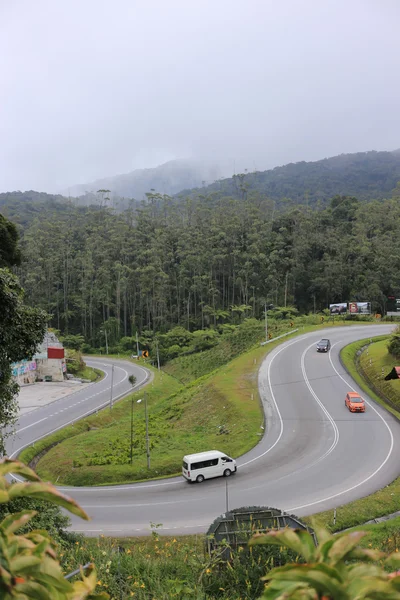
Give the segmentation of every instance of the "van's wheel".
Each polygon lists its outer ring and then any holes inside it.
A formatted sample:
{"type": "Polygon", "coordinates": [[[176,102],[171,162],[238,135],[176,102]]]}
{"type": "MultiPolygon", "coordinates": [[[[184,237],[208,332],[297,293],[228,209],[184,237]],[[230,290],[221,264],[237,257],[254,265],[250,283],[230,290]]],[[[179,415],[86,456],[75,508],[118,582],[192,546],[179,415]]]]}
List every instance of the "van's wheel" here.
{"type": "Polygon", "coordinates": [[[203,482],[204,480],[204,476],[202,475],[198,475],[196,479],[196,482],[199,483],[203,482]]]}
{"type": "Polygon", "coordinates": [[[226,469],[223,474],[225,478],[226,477],[229,477],[231,475],[231,471],[230,469],[226,469]]]}

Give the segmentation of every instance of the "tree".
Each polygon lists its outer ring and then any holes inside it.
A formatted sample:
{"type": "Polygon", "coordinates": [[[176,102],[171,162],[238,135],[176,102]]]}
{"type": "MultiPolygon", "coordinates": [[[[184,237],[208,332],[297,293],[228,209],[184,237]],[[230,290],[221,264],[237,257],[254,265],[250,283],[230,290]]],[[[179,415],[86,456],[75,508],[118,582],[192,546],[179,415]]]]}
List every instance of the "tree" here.
{"type": "Polygon", "coordinates": [[[5,455],[5,438],[11,434],[10,426],[15,422],[17,413],[16,396],[18,389],[18,385],[12,381],[12,376],[11,364],[33,356],[37,346],[43,339],[46,328],[47,316],[43,311],[25,306],[23,302],[23,291],[16,277],[8,269],[0,269],[0,400],[0,453],[5,455]]]}
{"type": "Polygon", "coordinates": [[[18,234],[16,226],[11,222],[7,220],[4,216],[0,214],[0,268],[9,267],[13,265],[19,265],[21,261],[21,253],[18,244],[18,234]]]}
{"type": "Polygon", "coordinates": [[[376,550],[359,548],[359,542],[367,533],[358,531],[333,536],[321,528],[316,528],[319,543],[316,547],[312,536],[308,531],[288,529],[255,535],[250,542],[251,545],[268,544],[289,548],[295,552],[305,564],[294,563],[273,569],[264,579],[268,581],[262,597],[267,600],[355,600],[373,599],[386,600],[394,600],[400,597],[400,573],[388,574],[381,565],[400,568],[400,557],[398,553],[388,555],[376,550]]]}
{"type": "MultiPolygon", "coordinates": [[[[90,565],[85,573],[81,569],[81,579],[72,583],[65,579],[57,557],[56,544],[45,530],[32,530],[24,534],[20,532],[21,528],[27,528],[36,515],[36,511],[24,509],[18,512],[5,515],[0,524],[0,555],[1,559],[0,578],[0,595],[3,600],[38,598],[60,600],[105,600],[109,597],[106,593],[95,594],[97,578],[94,566],[90,565]]],[[[0,463],[0,505],[26,497],[55,503],[84,519],[89,518],[75,501],[61,493],[50,484],[42,482],[33,471],[18,461],[3,459],[0,463]],[[28,481],[20,483],[10,484],[5,477],[11,473],[24,477],[28,481]]]]}

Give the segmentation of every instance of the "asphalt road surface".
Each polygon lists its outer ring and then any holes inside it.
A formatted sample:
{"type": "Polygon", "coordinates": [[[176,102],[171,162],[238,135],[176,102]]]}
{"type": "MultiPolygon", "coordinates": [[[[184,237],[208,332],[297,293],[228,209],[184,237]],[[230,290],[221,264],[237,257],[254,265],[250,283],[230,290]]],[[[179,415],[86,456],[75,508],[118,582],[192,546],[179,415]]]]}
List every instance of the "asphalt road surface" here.
{"type": "MultiPolygon", "coordinates": [[[[167,534],[204,532],[215,518],[229,509],[252,505],[275,507],[302,516],[329,509],[369,494],[386,485],[399,475],[400,423],[389,413],[366,396],[351,379],[340,363],[339,352],[342,347],[355,340],[390,332],[393,327],[389,325],[370,326],[366,325],[329,329],[289,339],[267,356],[259,371],[259,387],[266,418],[264,437],[252,451],[238,459],[238,473],[232,477],[207,480],[200,484],[189,484],[181,477],[132,485],[92,488],[61,488],[76,499],[93,519],[87,523],[73,516],[72,529],[91,535],[140,535],[150,532],[150,523],[163,524],[159,531],[167,534]],[[366,413],[351,414],[345,406],[345,394],[352,389],[362,394],[367,403],[366,413]],[[323,337],[329,337],[333,346],[330,353],[316,353],[316,342],[323,337]]],[[[57,427],[78,416],[80,406],[81,413],[88,398],[52,417],[35,410],[36,423],[32,422],[32,414],[25,417],[18,434],[23,445],[30,435],[31,441],[48,429],[57,427]]],[[[110,392],[109,375],[107,379],[82,392],[87,395],[97,393],[97,386],[103,385],[102,398],[110,392]]],[[[122,388],[127,377],[124,367],[118,377],[122,388]]],[[[97,365],[109,374],[109,367],[97,365]]],[[[55,403],[42,410],[51,411],[55,403]]]]}
{"type": "Polygon", "coordinates": [[[144,385],[149,381],[151,376],[149,370],[128,361],[110,359],[106,357],[102,358],[85,358],[85,359],[88,365],[104,371],[105,375],[101,382],[91,384],[80,390],[21,416],[16,425],[16,436],[7,440],[7,449],[9,456],[14,457],[24,448],[45,436],[50,434],[97,410],[110,405],[112,395],[112,403],[144,385]],[[133,388],[128,379],[130,375],[136,376],[136,382],[133,388]]]}

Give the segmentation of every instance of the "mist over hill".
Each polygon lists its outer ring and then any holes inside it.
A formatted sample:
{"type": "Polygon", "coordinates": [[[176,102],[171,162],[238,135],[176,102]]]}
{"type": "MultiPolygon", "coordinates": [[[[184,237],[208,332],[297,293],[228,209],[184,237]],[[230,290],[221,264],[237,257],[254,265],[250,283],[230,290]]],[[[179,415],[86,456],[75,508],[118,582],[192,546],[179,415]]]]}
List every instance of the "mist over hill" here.
{"type": "Polygon", "coordinates": [[[382,151],[372,151],[349,154],[343,154],[313,162],[303,162],[292,163],[265,171],[247,172],[237,174],[232,177],[220,180],[202,188],[184,190],[178,195],[183,197],[190,196],[215,194],[221,196],[245,197],[252,193],[258,193],[280,203],[287,199],[297,204],[305,204],[309,206],[326,205],[330,198],[337,195],[356,196],[359,200],[380,199],[389,198],[400,179],[400,149],[392,152],[382,151]]]}
{"type": "Polygon", "coordinates": [[[0,194],[0,211],[7,217],[21,225],[48,211],[61,213],[66,211],[71,203],[78,206],[108,206],[119,212],[129,207],[136,208],[146,197],[146,192],[173,196],[176,203],[185,198],[217,198],[229,196],[241,199],[257,196],[273,200],[277,209],[288,204],[308,205],[309,207],[324,206],[336,195],[354,196],[360,200],[380,200],[391,197],[400,179],[400,150],[390,152],[372,151],[341,155],[313,162],[293,163],[265,171],[249,172],[245,170],[228,178],[222,178],[221,174],[229,165],[214,165],[192,161],[172,161],[151,169],[145,169],[127,174],[98,180],[87,186],[70,187],[68,195],[53,195],[35,191],[17,191],[0,194]],[[85,188],[94,190],[74,198],[72,192],[79,194],[85,188]],[[100,194],[98,190],[111,190],[100,194]]]}
{"type": "Polygon", "coordinates": [[[159,193],[170,195],[175,195],[183,189],[195,188],[212,183],[223,175],[229,174],[219,165],[206,161],[184,160],[173,160],[154,168],[140,169],[124,174],[102,178],[86,184],[74,185],[63,191],[64,196],[81,197],[83,201],[88,202],[95,196],[97,191],[101,189],[110,191],[109,196],[113,198],[121,198],[141,200],[145,198],[145,194],[153,190],[159,193]]]}

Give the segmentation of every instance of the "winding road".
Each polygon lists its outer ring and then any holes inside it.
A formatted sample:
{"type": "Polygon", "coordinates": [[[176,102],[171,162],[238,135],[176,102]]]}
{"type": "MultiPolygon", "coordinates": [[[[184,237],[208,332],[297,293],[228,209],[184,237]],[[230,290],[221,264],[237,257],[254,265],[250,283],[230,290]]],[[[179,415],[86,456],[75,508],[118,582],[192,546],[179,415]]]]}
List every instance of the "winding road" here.
{"type": "MultiPolygon", "coordinates": [[[[131,485],[93,488],[60,488],[75,498],[93,519],[87,523],[72,516],[72,529],[91,535],[140,535],[150,532],[150,522],[162,524],[160,531],[167,534],[205,532],[215,518],[229,508],[253,505],[272,506],[302,516],[329,509],[369,494],[389,483],[400,474],[400,422],[362,392],[340,364],[339,349],[353,341],[391,332],[391,325],[341,327],[305,334],[289,339],[276,348],[266,357],[259,371],[259,388],[266,419],[265,435],[252,451],[238,459],[238,473],[227,480],[221,478],[205,481],[201,484],[189,484],[180,477],[131,485]],[[344,403],[346,392],[351,390],[359,391],[367,403],[366,413],[350,414],[344,403]],[[316,343],[322,337],[330,337],[332,348],[329,354],[316,353],[316,343]]],[[[17,436],[9,445],[9,455],[15,455],[24,446],[109,402],[111,391],[111,364],[115,363],[113,393],[115,400],[132,390],[127,378],[132,372],[137,378],[137,386],[143,385],[149,376],[146,370],[129,362],[91,359],[87,363],[105,370],[106,378],[75,394],[21,417],[17,427],[17,436]]]]}

